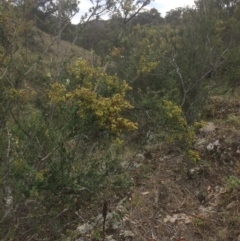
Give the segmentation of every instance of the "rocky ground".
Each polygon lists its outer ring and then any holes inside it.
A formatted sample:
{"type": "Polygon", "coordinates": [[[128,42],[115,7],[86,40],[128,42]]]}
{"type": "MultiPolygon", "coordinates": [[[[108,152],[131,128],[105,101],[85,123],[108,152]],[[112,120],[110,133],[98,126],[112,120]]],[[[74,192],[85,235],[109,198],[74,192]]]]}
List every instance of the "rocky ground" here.
{"type": "Polygon", "coordinates": [[[64,240],[85,241],[95,240],[118,241],[122,240],[143,241],[196,241],[200,240],[213,241],[240,241],[240,122],[240,101],[234,98],[228,99],[221,97],[215,97],[210,100],[206,110],[208,120],[198,132],[193,147],[200,155],[199,160],[194,162],[184,153],[176,147],[171,145],[163,145],[156,142],[143,147],[131,160],[124,160],[123,165],[131,161],[130,165],[134,187],[120,198],[114,198],[107,206],[104,214],[99,208],[99,214],[88,220],[83,220],[71,237],[64,240]],[[103,225],[105,229],[105,238],[102,233],[103,225]],[[105,226],[103,217],[106,213],[106,221],[105,226]]]}

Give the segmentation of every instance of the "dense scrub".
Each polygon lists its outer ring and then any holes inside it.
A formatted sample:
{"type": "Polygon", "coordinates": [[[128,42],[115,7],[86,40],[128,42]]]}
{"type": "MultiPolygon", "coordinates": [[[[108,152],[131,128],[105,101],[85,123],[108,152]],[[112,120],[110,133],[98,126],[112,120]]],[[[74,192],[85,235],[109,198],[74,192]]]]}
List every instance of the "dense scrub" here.
{"type": "MultiPolygon", "coordinates": [[[[63,5],[61,13],[60,7],[47,0],[43,7],[40,2],[28,1],[14,4],[4,1],[0,7],[0,135],[0,176],[1,182],[0,235],[3,240],[60,240],[63,234],[67,235],[74,228],[81,218],[86,218],[99,209],[99,203],[106,199],[117,199],[128,192],[134,181],[130,176],[134,174],[124,167],[122,158],[127,148],[132,148],[130,161],[136,156],[136,152],[154,139],[155,144],[179,151],[192,165],[209,158],[194,147],[193,143],[198,130],[204,124],[203,119],[228,116],[227,124],[239,125],[238,116],[230,110],[232,103],[219,102],[217,98],[208,98],[215,94],[234,94],[239,86],[240,45],[240,5],[239,1],[204,1],[198,0],[194,8],[183,8],[170,11],[164,19],[155,8],[147,12],[143,9],[149,1],[128,1],[120,6],[118,2],[94,7],[91,16],[97,18],[93,21],[75,27],[69,23],[73,12],[78,10],[76,5],[63,5]],[[113,12],[109,21],[98,21],[98,13],[104,9],[113,12]],[[62,41],[62,37],[80,45],[87,42],[91,53],[62,41]],[[93,35],[100,32],[104,33],[94,42],[89,42],[93,35]],[[39,30],[36,26],[49,33],[56,30],[55,36],[48,35],[39,30]],[[88,210],[85,217],[78,216],[79,211],[88,210]]],[[[227,181],[233,185],[238,184],[239,180],[235,175],[227,181]]],[[[145,155],[151,157],[151,153],[146,150],[145,155]]]]}

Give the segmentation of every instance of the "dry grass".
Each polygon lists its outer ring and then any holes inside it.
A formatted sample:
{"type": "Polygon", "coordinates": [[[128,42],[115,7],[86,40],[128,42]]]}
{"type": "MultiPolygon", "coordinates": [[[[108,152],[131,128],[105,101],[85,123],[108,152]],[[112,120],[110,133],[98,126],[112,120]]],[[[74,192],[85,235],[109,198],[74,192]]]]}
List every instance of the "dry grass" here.
{"type": "MultiPolygon", "coordinates": [[[[60,62],[62,64],[71,63],[79,58],[85,59],[91,64],[95,66],[100,65],[100,58],[94,53],[84,49],[69,42],[62,40],[61,43],[61,51],[60,56],[57,55],[58,47],[57,40],[56,36],[52,36],[34,27],[33,26],[32,32],[32,36],[28,40],[19,38],[17,51],[15,52],[13,57],[15,62],[23,66],[20,68],[27,68],[23,71],[26,73],[32,73],[32,70],[37,70],[41,73],[42,72],[55,74],[57,66],[60,62]]],[[[33,76],[31,75],[25,75],[28,76],[33,76]]]]}
{"type": "Polygon", "coordinates": [[[187,174],[188,170],[197,165],[178,154],[172,155],[164,158],[156,156],[152,162],[144,165],[142,171],[138,171],[138,175],[141,177],[145,176],[145,179],[141,178],[139,183],[135,187],[132,193],[130,200],[126,205],[128,212],[125,218],[124,225],[124,229],[131,230],[136,234],[134,240],[138,241],[157,240],[210,240],[214,241],[223,240],[234,240],[237,236],[240,229],[240,220],[238,220],[240,209],[240,203],[236,202],[235,209],[228,209],[228,205],[234,200],[240,199],[240,192],[235,189],[233,191],[225,188],[226,184],[224,177],[232,173],[230,167],[219,165],[215,163],[206,162],[201,164],[203,172],[193,179],[189,179],[187,174]],[[191,221],[185,222],[184,218],[178,218],[172,222],[166,222],[165,218],[169,216],[173,217],[181,214],[191,221]]]}
{"type": "MultiPolygon", "coordinates": [[[[89,214],[84,210],[82,216],[87,218],[90,213],[95,216],[101,212],[101,202],[107,198],[110,208],[114,211],[120,200],[124,199],[122,218],[122,227],[118,230],[106,230],[108,235],[112,235],[115,240],[124,240],[119,233],[122,230],[130,230],[135,236],[130,240],[135,241],[205,241],[234,241],[239,239],[240,235],[240,185],[239,187],[240,180],[239,176],[240,170],[240,158],[233,155],[234,147],[236,143],[240,145],[239,131],[233,124],[228,122],[228,118],[213,120],[219,126],[217,131],[210,133],[206,137],[206,145],[210,142],[221,140],[221,144],[225,151],[229,153],[229,160],[223,161],[219,156],[215,156],[210,153],[206,154],[202,153],[202,160],[198,162],[193,162],[180,150],[173,146],[160,144],[156,140],[153,144],[142,145],[137,148],[133,145],[129,145],[124,148],[118,158],[130,164],[135,163],[140,164],[137,168],[127,169],[125,178],[129,180],[133,180],[133,187],[127,191],[115,193],[116,189],[107,189],[100,195],[96,205],[96,210],[89,210],[89,214]],[[188,173],[195,169],[199,171],[193,176],[188,173]],[[152,155],[145,155],[149,153],[152,155]]],[[[204,138],[200,136],[196,138],[204,138]]]]}
{"type": "MultiPolygon", "coordinates": [[[[61,43],[61,56],[63,60],[67,57],[82,58],[87,60],[91,63],[95,64],[99,61],[99,57],[94,54],[94,53],[84,49],[69,42],[62,40],[61,43]]],[[[39,50],[44,51],[47,49],[46,56],[49,61],[49,58],[56,58],[57,48],[58,47],[56,37],[45,33],[39,30],[37,30],[37,34],[35,38],[36,44],[38,46],[37,51],[38,52],[39,50]]]]}
{"type": "Polygon", "coordinates": [[[229,115],[228,116],[226,122],[228,124],[234,127],[235,128],[240,129],[240,115],[237,115],[231,114],[229,115]]]}
{"type": "MultiPolygon", "coordinates": [[[[200,240],[213,241],[218,241],[237,240],[240,236],[240,201],[240,190],[239,183],[240,158],[232,153],[235,152],[235,144],[240,145],[240,132],[237,127],[238,123],[238,115],[240,111],[238,107],[240,103],[237,99],[225,101],[221,98],[216,101],[223,109],[222,102],[231,107],[225,118],[214,119],[218,126],[218,131],[209,134],[206,138],[207,144],[213,141],[221,140],[222,146],[229,155],[230,160],[222,161],[220,157],[212,155],[202,155],[202,160],[197,163],[190,161],[183,153],[179,152],[176,148],[168,146],[163,146],[158,143],[141,147],[142,152],[149,152],[153,155],[146,161],[141,161],[142,165],[131,174],[134,179],[134,187],[131,193],[129,200],[125,205],[127,213],[123,219],[123,229],[132,231],[135,235],[132,241],[151,241],[155,240],[166,241],[170,240],[179,241],[196,241],[200,240]],[[199,171],[193,178],[188,172],[197,167],[199,171]],[[233,111],[236,118],[232,118],[231,111],[233,111]],[[167,218],[172,218],[170,222],[167,218]]],[[[129,160],[133,153],[129,149],[124,156],[129,160]]]]}

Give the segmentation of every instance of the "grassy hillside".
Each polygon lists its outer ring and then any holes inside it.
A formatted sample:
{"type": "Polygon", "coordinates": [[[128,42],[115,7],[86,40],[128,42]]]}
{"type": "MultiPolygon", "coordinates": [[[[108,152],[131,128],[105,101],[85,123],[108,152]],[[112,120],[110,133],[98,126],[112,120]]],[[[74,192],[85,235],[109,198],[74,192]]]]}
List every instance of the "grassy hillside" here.
{"type": "Polygon", "coordinates": [[[87,50],[65,40],[61,40],[61,47],[60,45],[61,50],[60,59],[58,59],[58,53],[57,55],[58,48],[57,37],[46,33],[42,31],[37,28],[33,27],[27,34],[28,37],[26,42],[26,35],[19,38],[17,50],[15,53],[15,57],[17,61],[24,61],[26,65],[34,67],[37,66],[37,68],[53,74],[56,69],[56,64],[60,62],[61,64],[69,63],[80,58],[87,60],[90,64],[96,66],[99,62],[99,57],[93,52],[87,50]]]}
{"type": "MultiPolygon", "coordinates": [[[[48,63],[49,59],[50,58],[54,58],[55,55],[56,57],[57,47],[57,42],[56,37],[43,32],[41,30],[37,29],[37,34],[34,38],[34,45],[28,47],[33,48],[33,51],[36,51],[36,55],[38,52],[43,53],[45,50],[46,52],[45,58],[48,63]],[[34,47],[37,46],[37,48],[34,47]]],[[[77,58],[82,58],[88,60],[88,61],[93,63],[98,60],[97,56],[92,52],[71,43],[64,40],[62,40],[61,43],[61,54],[63,59],[68,57],[70,58],[72,57],[76,59],[77,58]]]]}

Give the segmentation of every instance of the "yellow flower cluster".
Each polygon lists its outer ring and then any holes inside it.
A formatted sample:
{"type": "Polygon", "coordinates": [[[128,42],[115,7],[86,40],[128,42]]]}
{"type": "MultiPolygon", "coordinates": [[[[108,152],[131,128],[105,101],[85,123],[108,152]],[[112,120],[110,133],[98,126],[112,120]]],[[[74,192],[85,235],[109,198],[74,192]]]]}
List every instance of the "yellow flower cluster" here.
{"type": "Polygon", "coordinates": [[[158,63],[157,61],[151,61],[147,60],[144,56],[141,56],[140,59],[139,65],[138,74],[145,74],[149,73],[157,67],[158,63]]]}
{"type": "Polygon", "coordinates": [[[55,83],[51,85],[51,89],[47,91],[48,96],[51,100],[52,103],[58,103],[62,101],[65,101],[66,97],[65,99],[65,94],[66,90],[64,86],[65,85],[62,85],[58,83],[55,83]]]}
{"type": "Polygon", "coordinates": [[[79,84],[71,91],[67,91],[64,85],[57,83],[53,84],[48,92],[48,96],[53,103],[63,105],[65,102],[68,107],[78,104],[79,108],[78,115],[83,119],[90,115],[95,117],[99,126],[109,130],[116,134],[120,134],[124,129],[129,131],[137,129],[138,125],[121,116],[121,114],[124,110],[134,108],[125,98],[126,91],[131,89],[129,85],[125,81],[121,81],[115,76],[110,76],[105,73],[102,68],[96,68],[90,67],[86,61],[82,60],[78,60],[74,66],[70,66],[68,69],[71,75],[79,84]]]}
{"type": "Polygon", "coordinates": [[[111,56],[114,57],[121,57],[122,53],[124,49],[125,48],[119,48],[113,47],[111,51],[111,56]]]}
{"type": "Polygon", "coordinates": [[[198,130],[203,127],[205,126],[206,122],[202,121],[197,121],[199,122],[194,122],[193,125],[194,130],[198,130]]]}
{"type": "Polygon", "coordinates": [[[170,101],[163,100],[163,109],[166,116],[166,120],[168,129],[168,131],[170,134],[168,138],[168,141],[173,142],[180,142],[185,148],[189,148],[192,143],[193,139],[195,135],[193,127],[187,125],[187,123],[183,116],[181,108],[177,105],[170,101]]]}
{"type": "Polygon", "coordinates": [[[165,26],[164,26],[161,32],[162,34],[160,38],[161,45],[162,47],[163,53],[167,53],[172,50],[177,48],[178,49],[182,47],[180,39],[178,32],[178,30],[171,27],[172,26],[167,25],[165,26]]]}
{"type": "Polygon", "coordinates": [[[41,182],[44,180],[44,176],[42,172],[38,172],[36,175],[36,179],[41,182]]]}
{"type": "Polygon", "coordinates": [[[36,91],[32,90],[29,91],[29,89],[20,89],[18,90],[14,88],[10,88],[7,92],[8,92],[9,99],[11,99],[11,100],[23,103],[27,103],[28,102],[37,95],[36,91]]]}
{"type": "Polygon", "coordinates": [[[194,162],[199,161],[201,159],[200,156],[199,152],[195,150],[189,150],[187,154],[188,154],[188,156],[190,159],[191,160],[194,162]]]}
{"type": "Polygon", "coordinates": [[[44,169],[36,173],[36,180],[40,182],[43,182],[45,177],[46,177],[47,172],[48,174],[48,169],[44,169]]]}
{"type": "Polygon", "coordinates": [[[155,57],[152,56],[155,47],[153,43],[150,42],[148,38],[143,38],[142,40],[137,43],[138,48],[141,49],[139,58],[138,69],[138,74],[145,74],[149,73],[156,68],[159,63],[159,61],[157,61],[156,62],[155,57]]]}
{"type": "Polygon", "coordinates": [[[25,173],[26,169],[26,162],[22,159],[17,159],[19,160],[15,160],[13,161],[11,167],[12,165],[12,169],[14,173],[21,174],[25,173]]]}
{"type": "Polygon", "coordinates": [[[177,105],[170,101],[164,100],[163,103],[163,108],[168,117],[170,121],[172,121],[177,124],[177,128],[180,129],[186,128],[187,124],[185,119],[183,117],[181,108],[177,105]]]}
{"type": "Polygon", "coordinates": [[[22,169],[24,167],[25,163],[22,159],[18,159],[20,160],[15,160],[13,163],[16,168],[18,169],[22,169]]]}

